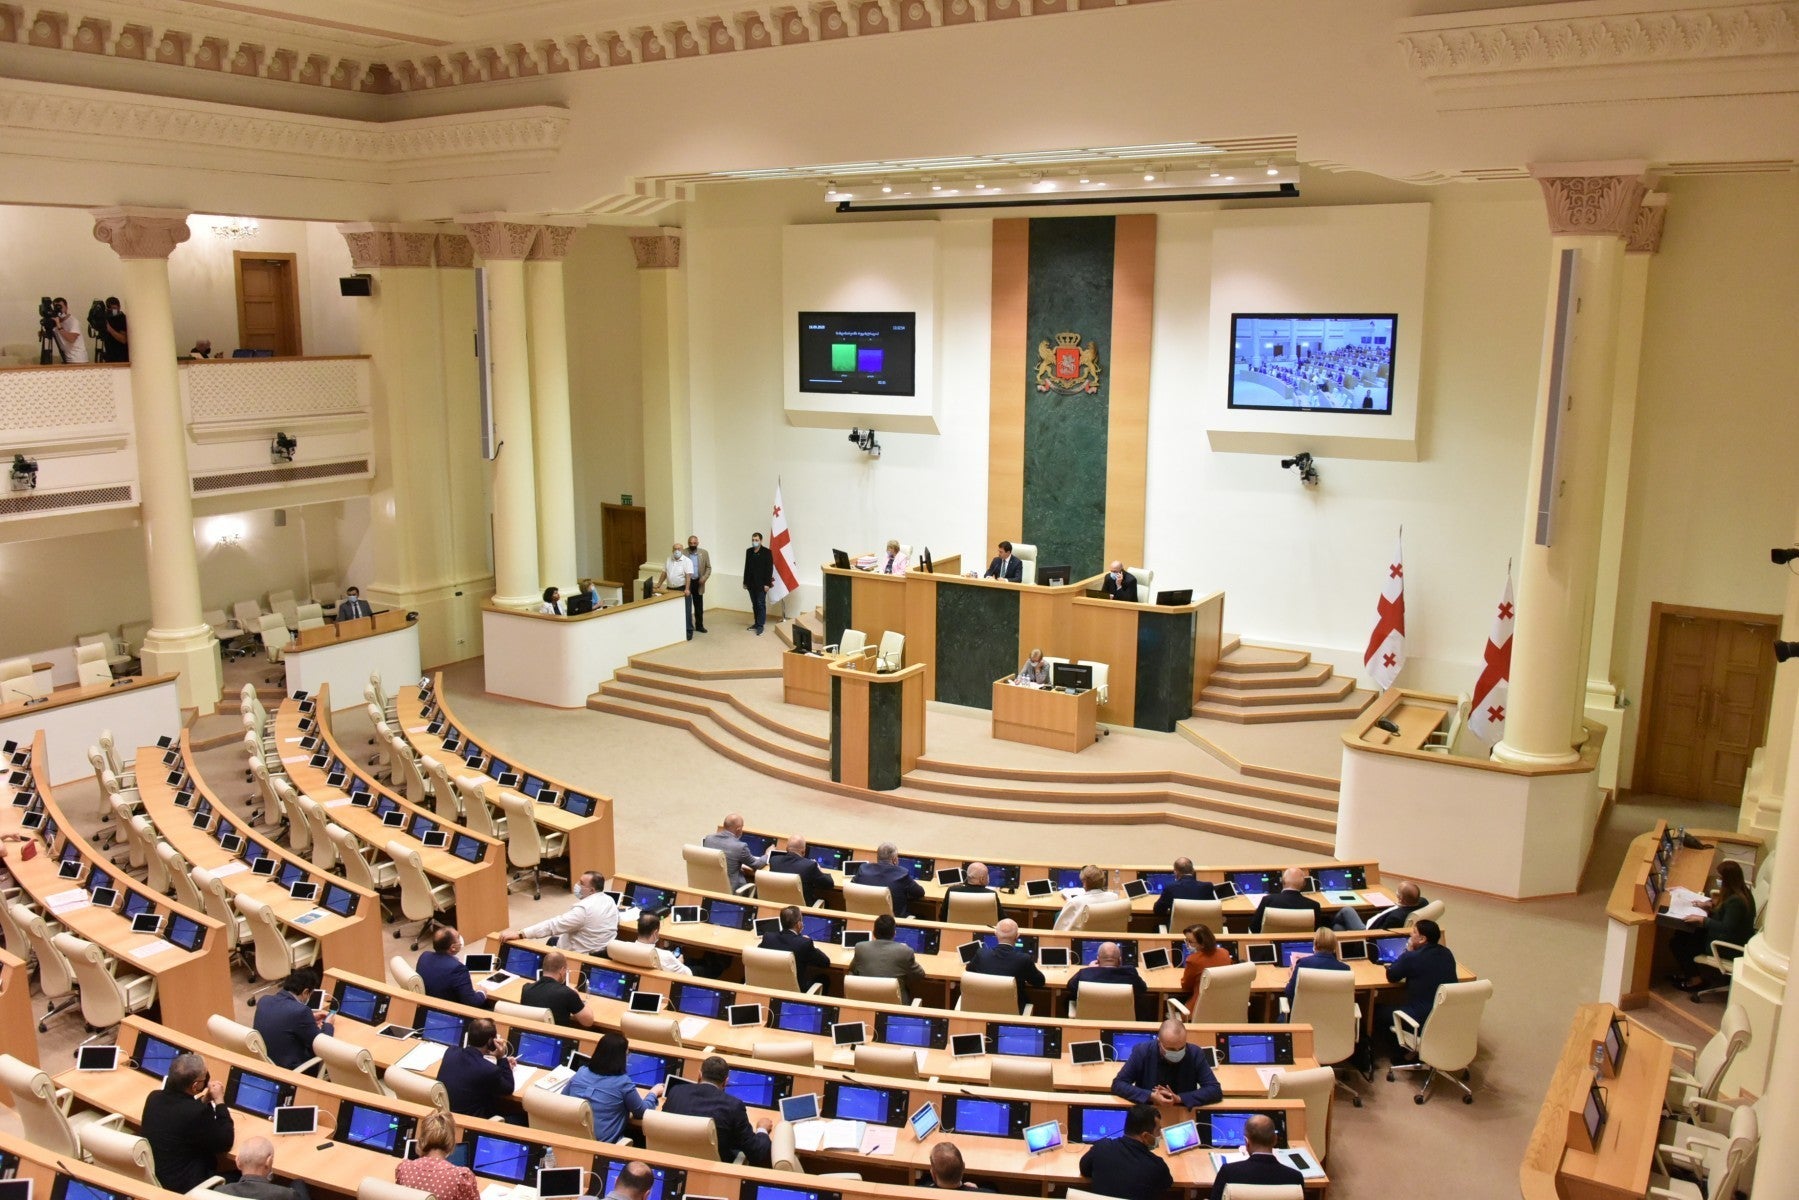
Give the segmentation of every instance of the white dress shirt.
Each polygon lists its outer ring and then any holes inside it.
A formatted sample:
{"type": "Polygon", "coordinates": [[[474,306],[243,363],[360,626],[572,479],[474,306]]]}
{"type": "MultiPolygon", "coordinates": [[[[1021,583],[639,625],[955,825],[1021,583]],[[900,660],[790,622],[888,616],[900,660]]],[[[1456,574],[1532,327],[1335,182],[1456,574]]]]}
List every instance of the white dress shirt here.
{"type": "Polygon", "coordinates": [[[597,955],[616,937],[618,925],[618,907],[605,893],[596,892],[581,899],[561,914],[521,930],[521,936],[537,940],[554,936],[561,938],[559,949],[597,955]]]}
{"type": "Polygon", "coordinates": [[[680,956],[666,948],[659,946],[657,950],[659,968],[662,972],[689,976],[693,973],[680,956]]]}
{"type": "Polygon", "coordinates": [[[692,572],[690,561],[684,553],[671,556],[665,563],[664,568],[667,588],[672,591],[684,588],[692,572]]]}
{"type": "Polygon", "coordinates": [[[1056,931],[1068,931],[1079,930],[1085,927],[1087,919],[1089,906],[1094,903],[1116,900],[1119,896],[1108,890],[1083,892],[1069,899],[1057,917],[1053,927],[1056,931]]]}

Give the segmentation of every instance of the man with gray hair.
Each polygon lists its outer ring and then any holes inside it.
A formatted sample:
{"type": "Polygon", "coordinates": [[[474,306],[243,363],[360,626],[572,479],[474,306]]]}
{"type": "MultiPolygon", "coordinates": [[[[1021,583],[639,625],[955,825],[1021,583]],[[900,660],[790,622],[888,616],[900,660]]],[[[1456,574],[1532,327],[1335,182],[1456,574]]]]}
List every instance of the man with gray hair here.
{"type": "Polygon", "coordinates": [[[865,865],[853,880],[860,885],[885,887],[892,893],[892,912],[897,919],[910,916],[913,901],[922,900],[926,893],[907,868],[898,862],[897,848],[893,842],[883,842],[877,849],[875,862],[865,865]]]}
{"type": "Polygon", "coordinates": [[[273,1182],[274,1145],[268,1137],[252,1136],[239,1145],[235,1155],[241,1176],[238,1180],[223,1184],[214,1189],[223,1194],[257,1200],[309,1200],[309,1189],[304,1181],[296,1179],[287,1184],[273,1182]]]}
{"type": "Polygon", "coordinates": [[[656,1181],[655,1174],[647,1164],[634,1161],[624,1165],[611,1188],[602,1200],[646,1200],[656,1181]]]}
{"type": "Polygon", "coordinates": [[[704,837],[702,845],[708,848],[721,850],[725,853],[727,879],[732,884],[733,890],[752,881],[755,870],[768,865],[766,858],[757,858],[741,837],[744,827],[744,819],[741,814],[730,813],[721,822],[718,830],[704,837]]]}
{"type": "Polygon", "coordinates": [[[198,1053],[184,1052],[173,1058],[161,1088],[146,1096],[139,1126],[141,1135],[149,1142],[160,1186],[172,1192],[187,1192],[215,1174],[219,1156],[231,1149],[235,1138],[231,1110],[223,1102],[224,1083],[211,1078],[205,1061],[198,1053]]]}
{"type": "Polygon", "coordinates": [[[988,920],[997,920],[1000,913],[997,894],[989,885],[990,870],[984,863],[972,862],[964,867],[963,882],[946,887],[939,918],[940,922],[950,922],[951,903],[950,898],[952,894],[966,894],[983,895],[993,898],[992,913],[988,920]]]}

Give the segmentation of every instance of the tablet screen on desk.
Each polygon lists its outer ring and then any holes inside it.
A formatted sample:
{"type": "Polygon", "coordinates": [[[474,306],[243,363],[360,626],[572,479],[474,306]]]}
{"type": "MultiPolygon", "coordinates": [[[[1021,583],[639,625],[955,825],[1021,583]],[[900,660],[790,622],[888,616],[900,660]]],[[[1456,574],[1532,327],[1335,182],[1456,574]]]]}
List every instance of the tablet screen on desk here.
{"type": "Polygon", "coordinates": [[[1344,961],[1365,961],[1368,956],[1368,947],[1366,941],[1361,939],[1345,939],[1339,943],[1339,958],[1344,961]]]}
{"type": "Polygon", "coordinates": [[[853,1047],[867,1041],[865,1022],[856,1021],[836,1024],[831,1027],[834,1045],[841,1047],[853,1047]]]}
{"type": "Polygon", "coordinates": [[[146,912],[132,916],[131,929],[133,933],[154,935],[160,933],[162,927],[163,919],[161,915],[153,912],[146,912]]]}
{"type": "Polygon", "coordinates": [[[117,1046],[81,1046],[77,1052],[76,1069],[82,1071],[110,1071],[116,1069],[119,1061],[120,1051],[117,1046]]]}
{"type": "Polygon", "coordinates": [[[536,1188],[539,1200],[567,1200],[585,1195],[586,1173],[581,1167],[539,1168],[536,1177],[536,1188]]]}
{"type": "Polygon", "coordinates": [[[319,883],[304,880],[290,885],[289,893],[292,899],[308,903],[312,902],[317,898],[319,891],[319,883]]]}
{"type": "Polygon", "coordinates": [[[1050,895],[1054,889],[1052,881],[1047,879],[1033,879],[1026,882],[1026,888],[1027,896],[1035,898],[1046,897],[1050,895]]]}
{"type": "Polygon", "coordinates": [[[345,887],[334,884],[326,885],[321,902],[324,908],[336,915],[347,918],[355,913],[359,899],[356,893],[345,887]]]}
{"type": "Polygon", "coordinates": [[[761,1004],[741,1004],[728,1006],[727,1019],[730,1027],[759,1026],[763,1020],[763,1010],[761,1004]]]}
{"type": "Polygon", "coordinates": [[[108,887],[95,888],[91,895],[91,901],[94,906],[101,908],[112,909],[118,905],[119,893],[116,889],[108,887]]]}
{"type": "Polygon", "coordinates": [[[1058,1149],[1064,1144],[1060,1122],[1050,1121],[1026,1127],[1023,1132],[1027,1148],[1030,1154],[1034,1155],[1058,1149]]]}
{"type": "Polygon", "coordinates": [[[1165,1148],[1170,1155],[1176,1155],[1197,1148],[1200,1142],[1196,1124],[1192,1120],[1163,1128],[1161,1132],[1165,1148]]]}
{"type": "Polygon", "coordinates": [[[61,878],[70,880],[79,878],[85,870],[85,863],[79,859],[70,859],[59,863],[58,873],[61,878]]]}
{"type": "Polygon", "coordinates": [[[940,1120],[935,1105],[930,1102],[926,1102],[909,1116],[909,1123],[916,1140],[923,1141],[939,1128],[940,1120]]]}
{"type": "Polygon", "coordinates": [[[1271,943],[1253,943],[1248,946],[1248,957],[1250,962],[1261,965],[1273,965],[1279,961],[1279,953],[1275,945],[1271,943]]]}
{"type": "Polygon", "coordinates": [[[1074,1043],[1070,1048],[1072,1062],[1078,1066],[1094,1065],[1106,1061],[1106,1049],[1103,1042],[1097,1040],[1074,1043]]]}
{"type": "Polygon", "coordinates": [[[495,962],[495,955],[491,953],[470,953],[465,955],[464,962],[466,969],[472,974],[491,974],[496,969],[495,962]]]}
{"type": "Polygon", "coordinates": [[[272,857],[258,857],[251,865],[251,869],[254,875],[265,877],[274,875],[282,865],[280,861],[272,857]]]}
{"type": "Polygon", "coordinates": [[[1071,950],[1066,947],[1043,947],[1039,953],[1039,966],[1044,967],[1058,967],[1065,968],[1071,965],[1071,950]]]}
{"type": "Polygon", "coordinates": [[[954,1034],[949,1041],[952,1057],[957,1059],[983,1056],[986,1052],[986,1035],[979,1033],[954,1034]]]}
{"type": "Polygon", "coordinates": [[[316,1106],[285,1106],[276,1109],[273,1116],[273,1134],[278,1135],[311,1134],[316,1133],[319,1110],[316,1106]]]}
{"type": "Polygon", "coordinates": [[[1126,897],[1134,899],[1149,894],[1149,885],[1144,880],[1132,880],[1125,883],[1124,888],[1126,897]]]}

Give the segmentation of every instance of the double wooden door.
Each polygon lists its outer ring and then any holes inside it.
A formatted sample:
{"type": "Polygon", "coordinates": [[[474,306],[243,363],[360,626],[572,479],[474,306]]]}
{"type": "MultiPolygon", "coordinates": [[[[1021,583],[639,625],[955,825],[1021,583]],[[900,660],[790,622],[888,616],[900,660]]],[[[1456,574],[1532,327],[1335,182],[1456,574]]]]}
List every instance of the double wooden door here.
{"type": "Polygon", "coordinates": [[[1753,752],[1764,740],[1774,676],[1773,644],[1779,628],[1776,616],[1654,605],[1644,690],[1649,704],[1641,726],[1633,790],[1723,804],[1739,804],[1753,752]]]}
{"type": "Polygon", "coordinates": [[[269,352],[276,356],[293,356],[302,353],[297,280],[297,257],[292,253],[235,252],[240,348],[269,352]]]}

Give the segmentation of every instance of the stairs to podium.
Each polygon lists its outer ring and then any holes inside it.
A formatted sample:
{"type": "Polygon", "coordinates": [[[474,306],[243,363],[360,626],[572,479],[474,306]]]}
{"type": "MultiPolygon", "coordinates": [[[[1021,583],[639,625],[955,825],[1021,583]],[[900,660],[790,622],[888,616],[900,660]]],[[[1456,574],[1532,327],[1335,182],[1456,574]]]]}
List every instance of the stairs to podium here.
{"type": "Polygon", "coordinates": [[[1353,678],[1337,675],[1328,663],[1314,663],[1307,652],[1251,645],[1227,635],[1225,652],[1193,711],[1193,716],[1246,724],[1347,719],[1359,715],[1375,697],[1374,691],[1358,687],[1353,678]]]}

